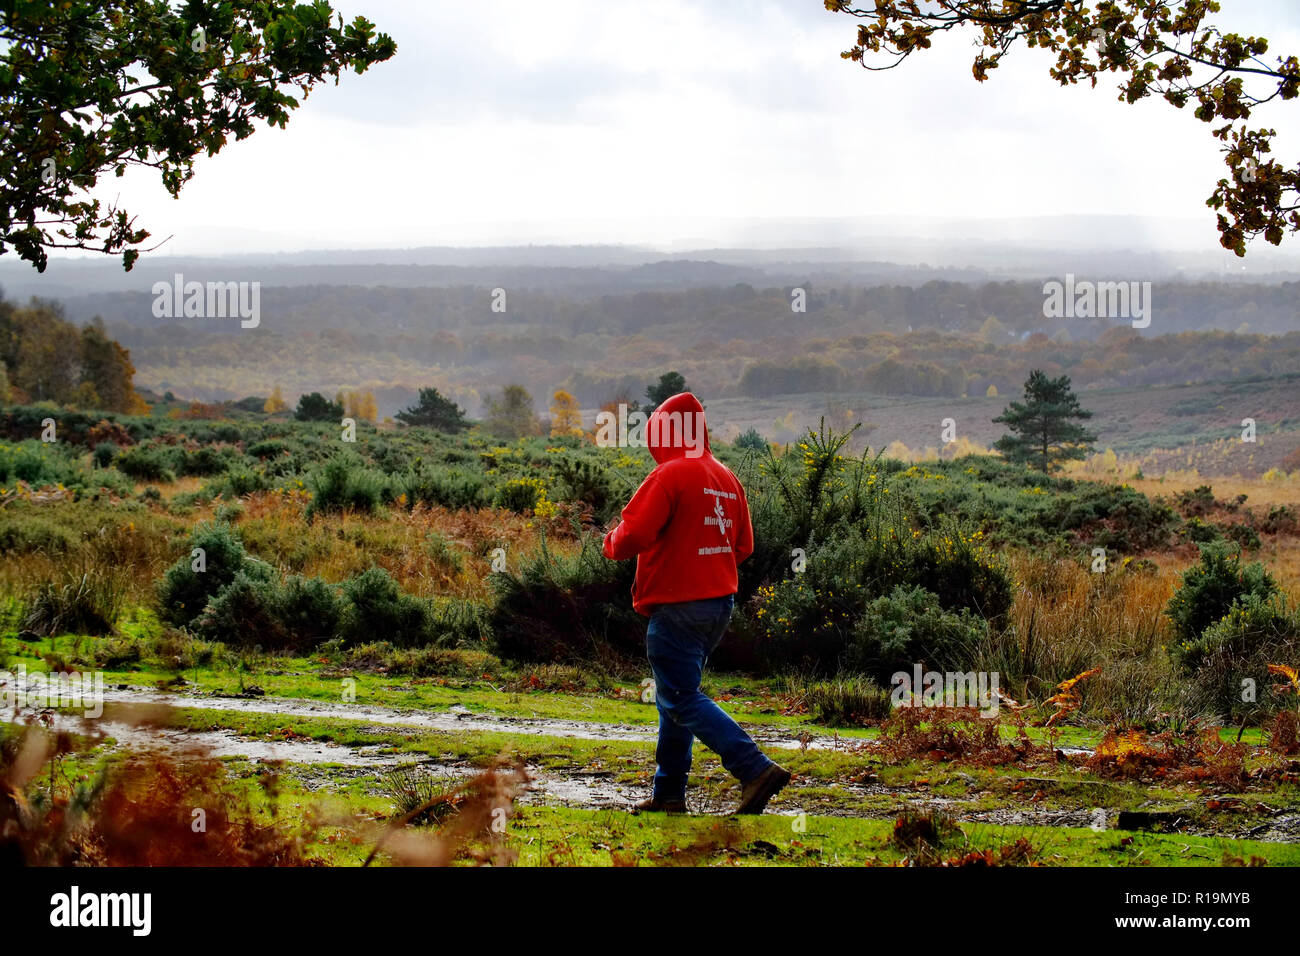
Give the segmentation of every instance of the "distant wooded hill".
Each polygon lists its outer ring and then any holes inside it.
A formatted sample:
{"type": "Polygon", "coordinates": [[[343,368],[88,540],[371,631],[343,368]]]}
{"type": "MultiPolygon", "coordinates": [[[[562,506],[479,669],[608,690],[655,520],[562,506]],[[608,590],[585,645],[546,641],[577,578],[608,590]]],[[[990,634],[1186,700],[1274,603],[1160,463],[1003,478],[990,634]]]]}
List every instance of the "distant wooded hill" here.
{"type": "Polygon", "coordinates": [[[637,292],[589,297],[500,285],[435,288],[320,286],[262,288],[260,327],[242,330],[237,319],[155,319],[149,294],[114,294],[94,297],[111,335],[130,349],[140,384],[207,401],[265,393],[278,384],[291,402],[302,392],[363,388],[375,392],[381,416],[391,414],[415,398],[418,388],[433,385],[478,415],[483,394],[511,383],[524,384],[543,404],[556,388],[566,388],[590,409],[623,392],[635,398],[666,369],[678,369],[704,396],[765,398],[809,392],[864,391],[888,395],[954,396],[1017,392],[1031,368],[1071,375],[1077,388],[1172,384],[1274,375],[1300,368],[1300,284],[1156,283],[1151,326],[1139,332],[1123,320],[1044,318],[1042,282],[1009,282],[821,287],[815,279],[804,284],[807,312],[792,312],[790,287],[759,289],[744,283],[668,292],[637,292]]]}

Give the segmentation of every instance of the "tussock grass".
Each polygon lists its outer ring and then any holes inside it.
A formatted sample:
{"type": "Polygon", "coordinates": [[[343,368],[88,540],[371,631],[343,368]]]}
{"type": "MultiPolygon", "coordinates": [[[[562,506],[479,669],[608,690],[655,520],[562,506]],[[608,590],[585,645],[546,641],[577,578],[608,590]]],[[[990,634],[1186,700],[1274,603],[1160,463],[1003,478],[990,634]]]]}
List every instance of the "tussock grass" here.
{"type": "Polygon", "coordinates": [[[818,681],[796,676],[789,680],[789,694],[794,705],[805,707],[817,723],[835,727],[872,726],[890,715],[890,693],[867,678],[848,673],[829,680],[818,681]]]}
{"type": "Polygon", "coordinates": [[[1083,689],[1082,713],[1093,717],[1123,717],[1133,721],[1152,719],[1172,704],[1175,679],[1165,648],[1171,635],[1164,609],[1178,581],[1173,574],[1129,569],[1122,562],[1099,574],[1072,560],[1018,554],[1008,559],[1017,588],[1007,627],[991,634],[977,656],[976,669],[999,672],[1002,690],[1020,701],[1047,699],[1060,682],[1099,665],[1102,672],[1083,689]]]}

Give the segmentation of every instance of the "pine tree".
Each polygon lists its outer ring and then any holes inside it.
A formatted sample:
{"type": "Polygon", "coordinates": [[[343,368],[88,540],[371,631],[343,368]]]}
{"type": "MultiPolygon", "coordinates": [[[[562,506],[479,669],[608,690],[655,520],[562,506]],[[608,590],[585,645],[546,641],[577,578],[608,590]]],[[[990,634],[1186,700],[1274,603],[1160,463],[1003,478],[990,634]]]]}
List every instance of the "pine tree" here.
{"type": "Polygon", "coordinates": [[[331,402],[317,391],[300,396],[294,418],[300,421],[340,421],[344,416],[344,410],[342,404],[337,402],[331,402]]]}
{"type": "Polygon", "coordinates": [[[647,387],[646,394],[649,401],[644,410],[649,414],[660,404],[672,396],[687,390],[685,379],[679,372],[673,371],[661,375],[658,383],[647,387]]]}
{"type": "Polygon", "coordinates": [[[1010,461],[1033,466],[1048,474],[1059,461],[1084,458],[1097,437],[1071,419],[1090,419],[1093,413],[1080,407],[1077,396],[1071,390],[1069,376],[1050,379],[1040,370],[1034,370],[1026,381],[1024,389],[1025,403],[1011,402],[1001,415],[992,421],[1008,425],[1013,434],[1004,435],[992,446],[1010,461]]]}
{"type": "Polygon", "coordinates": [[[408,425],[431,427],[440,431],[453,433],[469,428],[469,423],[465,420],[464,411],[456,403],[440,395],[436,388],[424,388],[419,391],[418,401],[410,407],[397,413],[394,418],[408,425]]]}

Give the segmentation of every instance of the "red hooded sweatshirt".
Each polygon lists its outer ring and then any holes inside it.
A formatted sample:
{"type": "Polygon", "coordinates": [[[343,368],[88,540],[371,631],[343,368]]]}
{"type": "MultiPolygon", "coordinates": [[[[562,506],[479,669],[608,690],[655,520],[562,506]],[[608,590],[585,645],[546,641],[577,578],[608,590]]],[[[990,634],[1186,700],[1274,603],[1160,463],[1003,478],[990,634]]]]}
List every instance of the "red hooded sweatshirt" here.
{"type": "Polygon", "coordinates": [[[693,394],[684,391],[666,400],[653,412],[646,426],[646,443],[658,464],[639,487],[621,514],[622,522],[604,537],[603,554],[614,561],[638,557],[632,604],[637,612],[649,617],[656,605],[725,596],[737,592],[737,566],[753,552],[752,529],[745,491],[734,474],[711,454],[702,406],[693,394]]]}

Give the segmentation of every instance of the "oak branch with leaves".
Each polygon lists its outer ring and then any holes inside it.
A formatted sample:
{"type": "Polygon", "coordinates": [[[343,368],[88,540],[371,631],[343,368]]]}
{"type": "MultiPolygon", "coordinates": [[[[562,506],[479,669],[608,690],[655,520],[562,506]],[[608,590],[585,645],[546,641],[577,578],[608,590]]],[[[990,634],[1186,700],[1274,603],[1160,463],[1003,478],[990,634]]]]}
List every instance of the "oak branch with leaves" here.
{"type": "Polygon", "coordinates": [[[358,73],[394,55],[396,43],[362,16],[345,25],[326,0],[300,4],[287,0],[188,0],[177,5],[166,0],[7,0],[0,8],[0,255],[11,249],[44,272],[50,248],[76,248],[121,255],[129,271],[149,236],[125,210],[89,196],[103,174],[122,176],[130,165],[157,168],[165,189],[174,197],[193,175],[196,156],[217,154],[231,136],[240,141],[253,133],[257,120],[280,128],[317,83],[351,69],[358,73]]]}
{"type": "Polygon", "coordinates": [[[1179,109],[1190,105],[1221,143],[1229,175],[1220,180],[1206,204],[1216,210],[1221,245],[1243,257],[1247,240],[1260,236],[1278,246],[1286,233],[1300,232],[1300,167],[1283,165],[1270,157],[1275,129],[1250,127],[1253,110],[1273,100],[1291,100],[1300,92],[1300,63],[1295,56],[1268,56],[1268,39],[1225,33],[1207,20],[1221,9],[1215,0],[1100,0],[879,0],[858,8],[847,0],[825,0],[826,9],[860,18],[855,45],[841,55],[871,70],[894,69],[915,52],[930,48],[934,35],[966,27],[977,31],[978,50],[972,67],[975,79],[982,82],[1018,42],[1051,51],[1058,57],[1049,74],[1063,86],[1084,81],[1095,87],[1102,73],[1119,74],[1119,99],[1129,103],[1157,95],[1179,109]]]}

